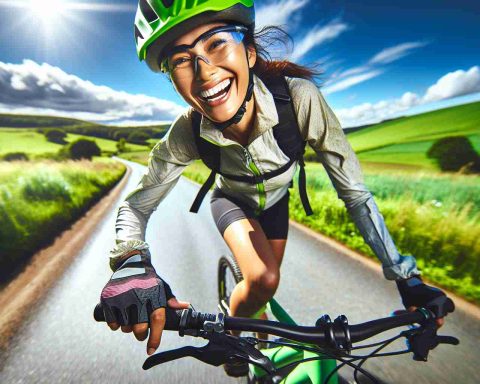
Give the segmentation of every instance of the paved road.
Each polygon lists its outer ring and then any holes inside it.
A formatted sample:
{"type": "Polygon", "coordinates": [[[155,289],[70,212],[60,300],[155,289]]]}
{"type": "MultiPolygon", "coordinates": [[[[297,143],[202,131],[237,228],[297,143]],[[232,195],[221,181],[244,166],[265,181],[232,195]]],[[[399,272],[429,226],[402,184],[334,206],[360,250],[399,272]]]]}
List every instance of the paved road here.
{"type": "MultiPolygon", "coordinates": [[[[113,208],[62,278],[33,311],[14,339],[10,349],[0,357],[0,383],[178,383],[182,382],[209,383],[235,382],[224,375],[221,369],[208,366],[191,359],[173,362],[146,372],[140,369],[145,357],[145,342],[140,343],[130,335],[110,331],[105,325],[93,322],[91,313],[101,290],[110,274],[107,264],[108,251],[114,242],[114,222],[117,211],[113,208]]],[[[347,315],[351,323],[358,323],[386,315],[400,304],[396,287],[359,263],[341,255],[327,246],[292,228],[282,271],[282,279],[277,297],[281,304],[301,323],[312,324],[322,313],[329,313],[332,318],[342,313],[347,315]]],[[[210,215],[208,202],[204,205],[197,216],[187,212],[198,188],[187,180],[180,180],[174,192],[170,194],[151,218],[147,233],[147,241],[151,244],[155,267],[170,284],[179,298],[191,301],[198,311],[216,311],[216,263],[219,255],[228,251],[216,229],[210,215]]],[[[442,329],[444,333],[459,337],[462,343],[460,347],[447,346],[432,353],[429,363],[413,362],[410,357],[394,357],[370,362],[365,366],[387,383],[480,383],[480,377],[476,368],[479,355],[480,323],[458,310],[442,329]]],[[[165,332],[161,348],[175,348],[189,343],[199,345],[203,342],[165,332]]],[[[129,162],[134,171],[122,197],[134,187],[145,167],[129,162]]]]}

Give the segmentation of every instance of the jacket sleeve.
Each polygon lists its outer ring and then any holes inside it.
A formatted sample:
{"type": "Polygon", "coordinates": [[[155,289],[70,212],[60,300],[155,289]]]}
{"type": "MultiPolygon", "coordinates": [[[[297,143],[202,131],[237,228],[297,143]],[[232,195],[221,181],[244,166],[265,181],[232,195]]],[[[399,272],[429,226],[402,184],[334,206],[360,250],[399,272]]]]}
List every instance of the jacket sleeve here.
{"type": "Polygon", "coordinates": [[[150,154],[147,169],[136,188],[130,192],[119,208],[116,221],[116,246],[110,251],[110,263],[112,267],[128,253],[135,250],[148,251],[148,246],[145,242],[145,233],[147,224],[151,215],[162,201],[174,187],[185,167],[195,159],[199,157],[196,148],[191,127],[190,110],[177,118],[165,136],[155,145],[150,154]]]}
{"type": "Polygon", "coordinates": [[[315,84],[307,80],[299,79],[290,79],[289,84],[294,107],[296,112],[300,131],[305,139],[318,155],[340,199],[342,199],[349,213],[366,242],[371,248],[382,264],[384,275],[388,280],[399,280],[420,274],[416,266],[415,257],[400,255],[386,227],[383,217],[379,211],[371,193],[365,186],[359,162],[353,150],[347,140],[338,120],[326,102],[315,84]]]}

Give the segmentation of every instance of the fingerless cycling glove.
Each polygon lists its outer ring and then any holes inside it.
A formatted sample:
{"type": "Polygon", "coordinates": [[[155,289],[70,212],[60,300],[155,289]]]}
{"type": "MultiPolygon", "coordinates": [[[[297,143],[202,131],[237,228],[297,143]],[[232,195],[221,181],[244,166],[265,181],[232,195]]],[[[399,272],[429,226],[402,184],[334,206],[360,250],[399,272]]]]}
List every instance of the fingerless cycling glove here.
{"type": "Polygon", "coordinates": [[[454,305],[452,300],[447,297],[443,291],[437,288],[426,285],[419,276],[414,276],[407,279],[401,280],[397,280],[396,283],[404,305],[407,309],[412,306],[428,308],[434,312],[436,316],[441,317],[454,310],[454,305]]]}
{"type": "Polygon", "coordinates": [[[101,302],[105,317],[107,322],[115,322],[121,325],[130,325],[149,322],[150,314],[155,310],[159,308],[166,307],[168,300],[174,296],[168,284],[159,277],[151,263],[148,251],[136,254],[127,258],[114,272],[110,279],[101,292],[101,302]]]}

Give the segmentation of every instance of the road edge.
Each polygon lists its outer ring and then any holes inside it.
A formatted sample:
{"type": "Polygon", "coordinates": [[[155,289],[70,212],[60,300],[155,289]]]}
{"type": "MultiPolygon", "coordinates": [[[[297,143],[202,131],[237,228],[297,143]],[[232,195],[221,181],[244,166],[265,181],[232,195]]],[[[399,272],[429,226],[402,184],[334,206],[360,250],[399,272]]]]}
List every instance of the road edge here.
{"type": "Polygon", "coordinates": [[[9,346],[9,341],[24,320],[30,310],[49,290],[53,285],[57,277],[61,276],[77,255],[79,250],[86,244],[90,236],[104,216],[108,213],[113,203],[115,203],[126,184],[132,172],[131,168],[125,164],[126,171],[122,178],[107,195],[103,197],[78,220],[56,238],[52,245],[37,252],[33,256],[24,270],[9,283],[0,293],[0,350],[4,350],[9,346]]]}

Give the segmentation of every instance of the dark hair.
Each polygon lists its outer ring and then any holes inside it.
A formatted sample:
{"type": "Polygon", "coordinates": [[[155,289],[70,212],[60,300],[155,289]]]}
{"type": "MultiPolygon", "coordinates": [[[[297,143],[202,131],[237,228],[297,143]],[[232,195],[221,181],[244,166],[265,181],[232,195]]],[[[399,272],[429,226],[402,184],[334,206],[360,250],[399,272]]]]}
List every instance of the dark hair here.
{"type": "Polygon", "coordinates": [[[276,26],[267,26],[256,32],[249,30],[245,36],[244,42],[247,47],[250,46],[256,50],[257,56],[256,63],[253,68],[254,73],[261,78],[268,78],[282,76],[296,77],[311,80],[318,86],[320,85],[320,77],[323,72],[319,68],[319,64],[304,66],[296,64],[287,60],[280,60],[272,59],[268,48],[278,49],[284,47],[283,53],[288,53],[293,47],[293,39],[288,33],[281,28],[276,26]]]}

